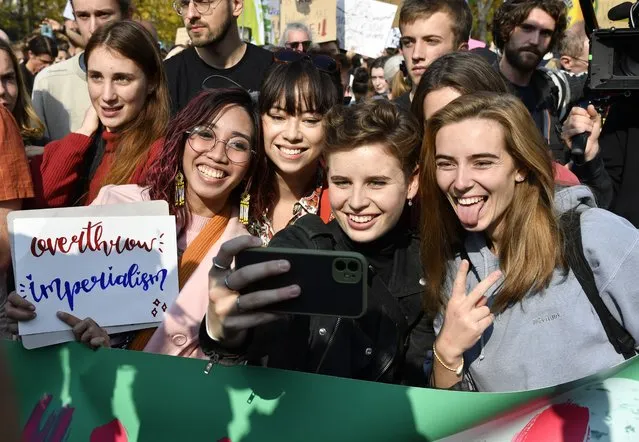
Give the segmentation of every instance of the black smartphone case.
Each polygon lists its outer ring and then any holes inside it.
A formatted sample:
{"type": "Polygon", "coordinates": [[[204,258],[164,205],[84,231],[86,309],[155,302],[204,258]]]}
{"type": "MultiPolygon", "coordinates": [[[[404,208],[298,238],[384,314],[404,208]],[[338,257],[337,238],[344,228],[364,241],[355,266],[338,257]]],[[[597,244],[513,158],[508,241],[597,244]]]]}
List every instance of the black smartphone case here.
{"type": "Polygon", "coordinates": [[[290,262],[291,268],[287,273],[270,277],[252,284],[240,291],[241,294],[280,288],[295,284],[301,286],[301,294],[296,298],[273,304],[266,310],[271,312],[293,314],[333,316],[351,318],[361,317],[366,312],[367,302],[367,294],[368,262],[360,253],[303,249],[269,248],[244,249],[235,258],[236,269],[261,262],[284,259],[290,262]]]}

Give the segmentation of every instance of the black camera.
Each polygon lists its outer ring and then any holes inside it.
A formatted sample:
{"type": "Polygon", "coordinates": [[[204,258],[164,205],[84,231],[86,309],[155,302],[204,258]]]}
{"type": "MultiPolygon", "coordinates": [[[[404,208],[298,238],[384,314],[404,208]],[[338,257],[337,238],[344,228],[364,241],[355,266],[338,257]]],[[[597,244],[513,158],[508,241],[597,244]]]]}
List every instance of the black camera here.
{"type": "Polygon", "coordinates": [[[612,93],[620,93],[627,96],[639,88],[639,31],[636,27],[639,23],[639,3],[625,2],[610,9],[607,16],[613,21],[628,19],[630,28],[622,28],[598,29],[597,20],[591,0],[580,0],[586,32],[590,37],[590,65],[586,89],[591,92],[612,93]]]}

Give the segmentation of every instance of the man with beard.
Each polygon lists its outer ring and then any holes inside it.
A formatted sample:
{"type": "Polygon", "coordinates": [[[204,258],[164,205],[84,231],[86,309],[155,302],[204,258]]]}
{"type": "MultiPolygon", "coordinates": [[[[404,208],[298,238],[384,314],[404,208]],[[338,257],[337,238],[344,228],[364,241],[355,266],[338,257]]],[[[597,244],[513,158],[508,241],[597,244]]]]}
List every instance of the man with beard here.
{"type": "Polygon", "coordinates": [[[512,87],[513,91],[525,104],[550,147],[555,159],[565,165],[570,159],[569,151],[560,139],[561,124],[573,105],[581,98],[586,77],[582,75],[576,76],[565,73],[544,69],[539,66],[545,54],[555,47],[563,36],[567,23],[565,3],[561,0],[506,0],[495,13],[493,21],[493,40],[503,55],[496,66],[512,87]]]}
{"type": "Polygon", "coordinates": [[[237,87],[238,85],[251,92],[258,92],[265,71],[273,62],[272,53],[249,43],[243,42],[240,37],[237,21],[243,10],[244,0],[203,0],[199,1],[175,0],[173,6],[176,12],[182,17],[192,43],[191,47],[168,59],[165,63],[172,108],[174,114],[184,107],[189,101],[203,89],[237,87]]]}

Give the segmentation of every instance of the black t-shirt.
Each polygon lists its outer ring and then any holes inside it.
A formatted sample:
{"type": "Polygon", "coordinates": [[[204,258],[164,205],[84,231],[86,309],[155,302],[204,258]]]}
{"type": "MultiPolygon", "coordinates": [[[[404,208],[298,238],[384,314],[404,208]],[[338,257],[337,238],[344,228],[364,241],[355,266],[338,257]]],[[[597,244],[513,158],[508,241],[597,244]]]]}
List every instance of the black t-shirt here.
{"type": "Polygon", "coordinates": [[[198,55],[193,47],[187,49],[169,59],[164,63],[166,71],[171,99],[172,114],[176,113],[181,109],[204,88],[229,87],[234,87],[233,83],[217,77],[209,78],[214,75],[226,77],[237,83],[250,92],[258,92],[266,69],[274,62],[272,53],[249,43],[241,60],[233,67],[226,69],[217,69],[204,62],[198,55]]]}
{"type": "Polygon", "coordinates": [[[544,120],[542,111],[537,109],[538,98],[536,95],[534,88],[530,85],[524,87],[516,85],[511,83],[512,87],[516,94],[524,104],[529,111],[541,133],[544,134],[544,120]]]}
{"type": "Polygon", "coordinates": [[[392,100],[394,101],[392,102],[394,103],[401,109],[405,111],[410,113],[411,111],[411,105],[410,92],[407,92],[392,100]]]}

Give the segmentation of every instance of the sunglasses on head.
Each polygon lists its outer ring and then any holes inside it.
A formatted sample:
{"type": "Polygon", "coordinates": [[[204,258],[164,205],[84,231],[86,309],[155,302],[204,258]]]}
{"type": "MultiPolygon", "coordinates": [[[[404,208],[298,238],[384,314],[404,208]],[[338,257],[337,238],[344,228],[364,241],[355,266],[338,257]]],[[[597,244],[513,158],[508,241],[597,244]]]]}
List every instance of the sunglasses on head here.
{"type": "Polygon", "coordinates": [[[331,57],[324,55],[310,55],[306,53],[288,49],[277,52],[274,55],[275,62],[286,64],[304,60],[311,62],[318,70],[331,74],[338,72],[338,66],[336,61],[331,57]]]}
{"type": "Polygon", "coordinates": [[[286,42],[284,46],[287,48],[292,49],[299,50],[300,45],[302,46],[303,50],[303,51],[307,51],[310,47],[312,43],[312,41],[308,40],[306,41],[298,41],[286,42]]]}

